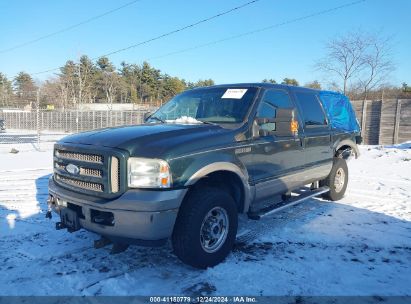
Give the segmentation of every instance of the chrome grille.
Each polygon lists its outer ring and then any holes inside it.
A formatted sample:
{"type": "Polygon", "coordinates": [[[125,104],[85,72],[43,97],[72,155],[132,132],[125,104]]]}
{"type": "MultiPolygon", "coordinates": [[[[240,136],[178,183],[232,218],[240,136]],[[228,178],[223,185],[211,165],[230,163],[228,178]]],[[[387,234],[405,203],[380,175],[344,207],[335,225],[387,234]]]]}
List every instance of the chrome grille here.
{"type": "Polygon", "coordinates": [[[99,177],[100,179],[103,175],[102,171],[97,169],[86,168],[80,167],[80,175],[90,176],[95,177],[99,177]]]}
{"type": "MultiPolygon", "coordinates": [[[[80,167],[79,175],[88,176],[102,178],[103,176],[103,171],[98,169],[94,169],[90,168],[80,167]]],[[[56,162],[55,165],[55,167],[61,170],[66,171],[66,165],[56,162]]]]}
{"type": "Polygon", "coordinates": [[[71,152],[60,150],[56,150],[56,155],[57,157],[66,159],[71,160],[81,161],[93,163],[103,164],[104,158],[100,155],[83,153],[71,152]]]}
{"type": "Polygon", "coordinates": [[[119,161],[117,157],[112,157],[111,162],[110,176],[111,178],[111,189],[113,193],[115,193],[119,191],[119,184],[120,180],[119,173],[119,161]]]}
{"type": "Polygon", "coordinates": [[[98,193],[102,197],[113,197],[124,191],[120,176],[124,158],[121,152],[105,148],[95,149],[67,145],[61,145],[57,144],[55,147],[54,158],[54,178],[55,182],[74,191],[93,195],[93,192],[98,193]],[[66,170],[68,165],[73,165],[78,167],[78,172],[71,170],[66,170]]]}
{"type": "Polygon", "coordinates": [[[57,168],[61,170],[65,170],[66,166],[63,164],[58,163],[56,161],[55,165],[55,168],[57,168]]]}
{"type": "Polygon", "coordinates": [[[62,176],[58,174],[55,174],[55,178],[60,181],[70,185],[84,189],[90,190],[98,192],[103,192],[104,190],[104,188],[102,184],[90,182],[83,181],[71,178],[69,178],[62,176]]]}

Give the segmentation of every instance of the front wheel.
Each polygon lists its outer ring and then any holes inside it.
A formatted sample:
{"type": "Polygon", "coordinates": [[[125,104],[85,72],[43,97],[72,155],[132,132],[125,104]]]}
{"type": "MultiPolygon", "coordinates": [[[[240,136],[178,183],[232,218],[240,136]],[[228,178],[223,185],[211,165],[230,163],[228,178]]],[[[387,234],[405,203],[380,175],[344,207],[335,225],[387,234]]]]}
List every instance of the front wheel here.
{"type": "Polygon", "coordinates": [[[328,177],[320,182],[320,186],[327,186],[331,189],[326,193],[322,196],[328,200],[335,201],[340,200],[344,195],[347,187],[348,181],[348,169],[347,164],[345,160],[341,158],[335,158],[333,164],[331,171],[328,177]]]}
{"type": "Polygon", "coordinates": [[[205,187],[203,188],[193,189],[181,206],[172,237],[172,243],[174,251],[178,258],[185,263],[198,268],[205,268],[214,266],[223,261],[230,252],[234,244],[237,231],[238,219],[236,204],[231,196],[223,190],[212,187],[205,187]]]}

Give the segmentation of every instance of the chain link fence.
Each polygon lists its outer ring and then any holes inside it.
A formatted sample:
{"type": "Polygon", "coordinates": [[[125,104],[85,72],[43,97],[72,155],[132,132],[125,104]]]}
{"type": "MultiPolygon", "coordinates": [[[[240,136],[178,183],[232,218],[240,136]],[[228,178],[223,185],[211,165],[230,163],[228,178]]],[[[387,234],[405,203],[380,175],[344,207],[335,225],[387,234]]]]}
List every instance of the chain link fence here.
{"type": "Polygon", "coordinates": [[[155,107],[146,107],[136,110],[90,110],[84,111],[68,110],[64,111],[36,110],[31,111],[13,110],[0,110],[0,120],[4,121],[5,130],[0,131],[0,144],[9,143],[22,143],[48,141],[48,139],[54,135],[74,133],[96,129],[110,127],[125,125],[137,125],[143,122],[145,113],[155,111],[155,107]]]}
{"type": "MultiPolygon", "coordinates": [[[[145,105],[136,105],[133,110],[95,110],[67,110],[63,111],[49,110],[32,110],[28,111],[7,109],[0,110],[0,120],[4,121],[0,126],[4,124],[5,130],[0,131],[0,143],[22,143],[47,141],[55,135],[61,135],[102,128],[126,125],[137,125],[143,122],[145,113],[155,111],[157,107],[145,105]]],[[[411,100],[368,100],[366,101],[352,101],[355,110],[363,130],[364,144],[395,144],[411,140],[411,100]]],[[[187,116],[195,115],[187,109],[187,116]]],[[[167,119],[175,119],[174,116],[167,119]]]]}

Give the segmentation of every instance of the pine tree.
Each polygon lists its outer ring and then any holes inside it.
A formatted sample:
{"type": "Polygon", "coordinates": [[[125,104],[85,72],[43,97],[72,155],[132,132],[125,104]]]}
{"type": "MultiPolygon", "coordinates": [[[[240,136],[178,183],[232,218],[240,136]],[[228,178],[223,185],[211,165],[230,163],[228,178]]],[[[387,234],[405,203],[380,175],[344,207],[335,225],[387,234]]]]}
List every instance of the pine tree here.
{"type": "Polygon", "coordinates": [[[84,55],[80,57],[80,62],[78,70],[78,80],[79,89],[78,87],[79,95],[79,103],[93,103],[96,96],[97,69],[93,62],[89,58],[88,56],[84,55]]]}
{"type": "Polygon", "coordinates": [[[305,83],[305,87],[311,88],[314,89],[321,89],[321,84],[316,80],[312,81],[314,82],[310,82],[306,84],[305,83]]]}
{"type": "Polygon", "coordinates": [[[77,103],[78,97],[78,88],[79,84],[78,77],[78,67],[72,60],[68,60],[64,66],[60,68],[60,74],[58,75],[60,80],[60,86],[62,98],[63,99],[62,103],[64,107],[68,107],[69,103],[73,104],[73,105],[77,103]]]}
{"type": "Polygon", "coordinates": [[[7,107],[11,104],[13,97],[12,83],[7,78],[4,74],[0,73],[0,106],[7,107]]]}
{"type": "Polygon", "coordinates": [[[36,99],[37,87],[29,73],[21,72],[14,78],[13,86],[14,84],[14,88],[16,95],[17,101],[20,106],[30,104],[28,105],[33,105],[36,99]]]}
{"type": "Polygon", "coordinates": [[[296,79],[288,78],[284,78],[281,84],[294,86],[298,86],[299,84],[297,80],[296,79]]]}

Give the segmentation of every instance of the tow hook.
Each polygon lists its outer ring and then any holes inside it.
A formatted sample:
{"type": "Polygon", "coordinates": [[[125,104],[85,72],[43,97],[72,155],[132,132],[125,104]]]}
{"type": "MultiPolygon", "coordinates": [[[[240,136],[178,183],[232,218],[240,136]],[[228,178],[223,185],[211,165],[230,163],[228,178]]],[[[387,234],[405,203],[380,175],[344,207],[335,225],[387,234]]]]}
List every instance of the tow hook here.
{"type": "Polygon", "coordinates": [[[51,195],[49,195],[47,201],[47,203],[48,209],[46,213],[45,218],[50,219],[52,219],[52,210],[51,205],[55,204],[55,201],[53,196],[51,195]]]}

